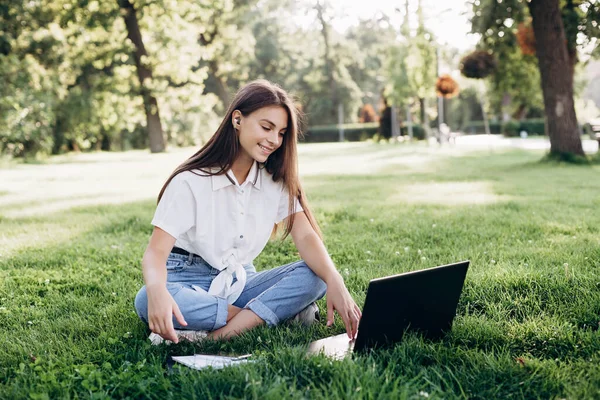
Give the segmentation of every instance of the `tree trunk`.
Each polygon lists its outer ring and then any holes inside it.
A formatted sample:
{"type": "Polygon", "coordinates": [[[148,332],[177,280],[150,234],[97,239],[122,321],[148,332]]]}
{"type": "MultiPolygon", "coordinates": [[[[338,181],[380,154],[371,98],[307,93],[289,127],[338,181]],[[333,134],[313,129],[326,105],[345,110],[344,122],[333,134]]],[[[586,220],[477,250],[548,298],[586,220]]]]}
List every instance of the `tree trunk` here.
{"type": "MultiPolygon", "coordinates": [[[[66,128],[67,124],[67,120],[62,112],[61,113],[60,107],[56,107],[55,118],[54,124],[52,128],[53,140],[52,154],[56,155],[61,153],[63,147],[66,143],[64,132],[66,128]]],[[[59,102],[60,106],[62,106],[62,102],[59,102]]]]}
{"type": "Polygon", "coordinates": [[[560,12],[559,0],[531,0],[528,5],[532,18],[532,22],[536,43],[536,52],[541,78],[546,118],[547,133],[549,137],[551,146],[550,153],[562,157],[569,154],[584,155],[578,128],[573,98],[573,78],[571,62],[567,49],[566,39],[560,12]]]}
{"type": "Polygon", "coordinates": [[[420,117],[420,121],[423,126],[424,126],[426,122],[425,118],[426,120],[425,114],[426,116],[426,111],[425,98],[420,98],[418,99],[419,101],[420,117]]]}
{"type": "Polygon", "coordinates": [[[512,118],[518,121],[521,121],[526,118],[527,114],[529,110],[527,104],[523,103],[520,103],[518,108],[513,115],[512,118]]]}
{"type": "Polygon", "coordinates": [[[218,62],[215,60],[211,60],[209,63],[209,78],[212,78],[213,89],[215,94],[216,94],[222,103],[223,113],[227,109],[231,100],[231,95],[226,83],[218,74],[218,62]]]}
{"type": "Polygon", "coordinates": [[[316,6],[317,14],[322,26],[321,32],[324,39],[325,51],[325,62],[326,74],[332,103],[331,116],[331,122],[335,122],[339,103],[337,93],[337,89],[334,77],[334,64],[331,58],[331,52],[328,31],[328,24],[324,16],[324,7],[319,1],[316,6]]]}
{"type": "Polygon", "coordinates": [[[152,95],[151,91],[146,85],[152,81],[152,72],[149,66],[142,61],[142,57],[147,57],[147,52],[144,45],[139,27],[135,8],[129,0],[118,0],[125,22],[128,34],[127,37],[131,40],[135,47],[134,57],[142,95],[146,117],[151,153],[163,152],[165,149],[165,142],[156,98],[152,95]]]}

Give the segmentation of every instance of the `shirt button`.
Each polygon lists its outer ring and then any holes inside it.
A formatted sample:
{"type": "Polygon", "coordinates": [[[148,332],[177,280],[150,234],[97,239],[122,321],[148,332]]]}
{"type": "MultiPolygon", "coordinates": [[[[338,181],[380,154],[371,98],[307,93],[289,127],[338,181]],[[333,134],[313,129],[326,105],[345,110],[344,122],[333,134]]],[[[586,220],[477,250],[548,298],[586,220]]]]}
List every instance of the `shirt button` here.
{"type": "Polygon", "coordinates": [[[240,239],[243,239],[244,236],[242,235],[240,235],[240,239]]]}
{"type": "Polygon", "coordinates": [[[244,215],[244,212],[240,212],[241,215],[244,215]]]}

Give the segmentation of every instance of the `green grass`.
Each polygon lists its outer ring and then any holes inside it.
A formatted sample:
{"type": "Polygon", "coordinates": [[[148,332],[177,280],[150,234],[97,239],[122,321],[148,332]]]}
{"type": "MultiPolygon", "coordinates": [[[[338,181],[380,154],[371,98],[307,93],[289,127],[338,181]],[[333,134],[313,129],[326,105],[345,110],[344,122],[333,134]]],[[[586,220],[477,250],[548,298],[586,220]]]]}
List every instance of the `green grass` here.
{"type": "MultiPolygon", "coordinates": [[[[133,299],[142,282],[140,261],[150,233],[154,199],[131,203],[85,206],[31,215],[10,214],[19,208],[13,201],[0,219],[0,398],[269,398],[367,398],[371,399],[480,398],[600,398],[600,192],[599,167],[541,163],[542,153],[519,151],[470,152],[413,145],[370,145],[361,143],[300,146],[302,179],[325,236],[326,245],[359,305],[363,305],[368,279],[468,259],[472,261],[451,333],[440,341],[427,341],[413,334],[391,349],[338,362],[321,356],[306,358],[301,347],[312,340],[344,331],[339,319],[334,326],[260,328],[232,341],[152,347],[147,340],[148,330],[133,312],[133,299]],[[218,371],[167,366],[167,357],[195,352],[255,353],[257,363],[218,371]]],[[[297,259],[292,242],[271,242],[255,263],[260,270],[297,259]]],[[[46,166],[28,166],[28,176],[43,172],[46,166]]],[[[10,188],[0,186],[3,198],[12,196],[10,188]]]]}

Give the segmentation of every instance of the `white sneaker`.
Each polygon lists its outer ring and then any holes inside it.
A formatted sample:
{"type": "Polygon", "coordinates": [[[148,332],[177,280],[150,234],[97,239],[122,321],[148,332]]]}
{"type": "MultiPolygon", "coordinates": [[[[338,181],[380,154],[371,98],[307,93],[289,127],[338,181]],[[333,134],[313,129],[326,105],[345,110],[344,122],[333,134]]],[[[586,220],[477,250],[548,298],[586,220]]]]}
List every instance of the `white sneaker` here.
{"type": "MultiPolygon", "coordinates": [[[[189,330],[179,330],[175,329],[176,334],[179,340],[186,340],[192,342],[197,342],[207,337],[208,333],[207,331],[197,330],[199,331],[189,330]]],[[[166,340],[156,333],[152,332],[148,339],[150,340],[152,345],[158,345],[162,343],[171,344],[173,341],[166,340]]]]}
{"type": "Polygon", "coordinates": [[[317,305],[313,302],[288,321],[291,322],[297,321],[304,326],[310,326],[316,322],[320,320],[319,309],[317,305]]]}

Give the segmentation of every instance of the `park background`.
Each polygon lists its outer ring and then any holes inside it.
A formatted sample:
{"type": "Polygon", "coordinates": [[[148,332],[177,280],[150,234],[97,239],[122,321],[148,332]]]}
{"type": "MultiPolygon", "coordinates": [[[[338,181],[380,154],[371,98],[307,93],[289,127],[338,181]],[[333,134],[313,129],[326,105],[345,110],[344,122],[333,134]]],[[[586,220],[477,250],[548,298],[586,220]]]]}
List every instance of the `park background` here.
{"type": "MultiPolygon", "coordinates": [[[[435,2],[225,1],[141,0],[137,1],[36,0],[0,4],[0,297],[0,398],[384,398],[558,398],[600,398],[600,196],[597,125],[600,86],[598,48],[600,6],[595,1],[487,0],[435,2]],[[236,88],[255,78],[268,78],[295,94],[306,116],[299,152],[301,178],[332,257],[358,304],[363,304],[369,279],[469,259],[471,266],[452,331],[442,341],[428,341],[412,334],[391,349],[339,362],[304,355],[303,344],[345,330],[339,318],[333,326],[259,328],[233,341],[153,346],[146,340],[149,332],[133,311],[133,299],[142,282],[140,261],[148,240],[158,191],[172,170],[211,136],[236,88]],[[170,365],[169,356],[195,353],[255,354],[256,363],[222,371],[197,371],[170,365]]],[[[259,270],[298,259],[290,239],[270,242],[255,264],[259,270]]]]}
{"type": "MultiPolygon", "coordinates": [[[[255,78],[267,78],[295,94],[305,115],[306,141],[339,141],[339,123],[344,129],[343,140],[386,139],[392,136],[433,137],[443,121],[455,132],[476,133],[546,135],[553,139],[556,131],[578,131],[588,137],[594,125],[600,131],[600,66],[597,43],[600,29],[597,3],[583,0],[561,2],[557,21],[544,21],[546,3],[541,2],[540,35],[545,38],[550,24],[564,23],[562,44],[563,55],[553,54],[556,43],[535,39],[535,25],[525,1],[446,1],[442,7],[429,0],[405,2],[245,1],[113,1],[62,0],[58,1],[13,1],[0,8],[3,29],[0,38],[0,153],[15,157],[33,158],[73,151],[114,151],[149,148],[156,153],[170,146],[202,145],[212,135],[233,95],[241,85],[255,78]],[[569,127],[555,128],[554,117],[547,121],[542,86],[572,98],[564,107],[569,127]],[[546,79],[542,81],[535,46],[549,50],[541,53],[553,65],[543,69],[546,79]]],[[[571,147],[557,152],[582,153],[571,147]]]]}

